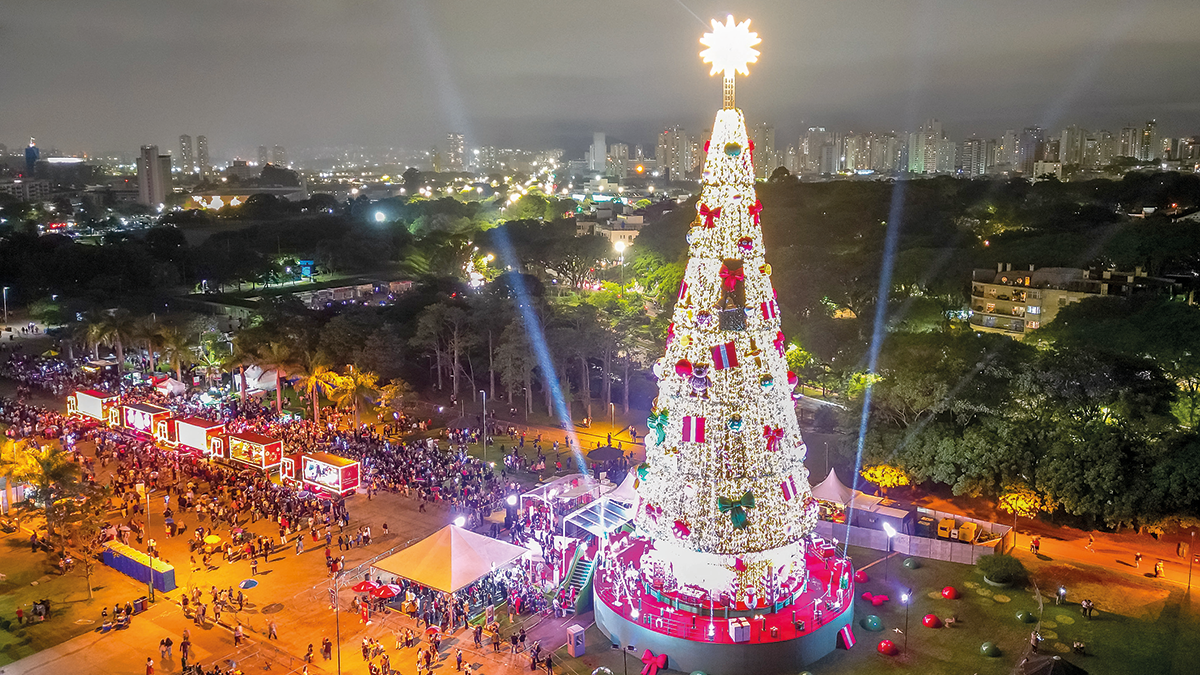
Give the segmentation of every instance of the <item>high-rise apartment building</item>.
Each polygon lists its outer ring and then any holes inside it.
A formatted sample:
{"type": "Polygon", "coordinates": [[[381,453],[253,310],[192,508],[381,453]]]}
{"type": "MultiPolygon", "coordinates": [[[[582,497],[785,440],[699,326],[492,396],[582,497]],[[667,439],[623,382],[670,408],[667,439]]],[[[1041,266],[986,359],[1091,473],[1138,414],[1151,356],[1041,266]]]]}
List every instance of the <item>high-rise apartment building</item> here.
{"type": "Polygon", "coordinates": [[[257,165],[261,167],[264,166],[270,162],[270,160],[267,146],[261,144],[257,149],[257,165]]]}
{"type": "Polygon", "coordinates": [[[195,163],[193,153],[193,145],[191,136],[187,135],[180,135],[179,140],[179,144],[180,154],[178,167],[180,172],[186,176],[192,175],[195,171],[195,163]]]}
{"type": "Polygon", "coordinates": [[[165,203],[166,196],[170,189],[171,171],[171,155],[160,155],[156,145],[142,146],[137,162],[139,202],[153,208],[157,207],[165,203]]]}
{"type": "Polygon", "coordinates": [[[211,173],[212,168],[207,139],[206,135],[198,135],[196,139],[197,166],[201,179],[207,178],[211,173]]]}
{"type": "Polygon", "coordinates": [[[1028,177],[1033,175],[1035,163],[1044,159],[1044,149],[1045,139],[1044,130],[1039,127],[1027,127],[1022,130],[1018,146],[1017,170],[1028,177]]]}
{"type": "Polygon", "coordinates": [[[804,173],[822,173],[821,166],[822,148],[827,144],[831,144],[834,136],[823,127],[810,127],[800,141],[804,173]]]}
{"type": "Polygon", "coordinates": [[[750,130],[750,139],[754,144],[755,148],[753,154],[753,166],[756,177],[761,178],[767,178],[778,164],[775,155],[775,128],[765,123],[760,123],[753,126],[750,130]]]}
{"type": "Polygon", "coordinates": [[[1089,133],[1075,125],[1069,125],[1062,133],[1059,139],[1059,151],[1056,157],[1057,161],[1065,165],[1075,164],[1080,165],[1084,164],[1085,147],[1089,133]]]}
{"type": "Polygon", "coordinates": [[[463,133],[455,132],[451,132],[447,134],[447,165],[449,170],[459,172],[466,170],[465,161],[465,138],[463,133]]]}
{"type": "Polygon", "coordinates": [[[280,145],[274,145],[271,152],[272,162],[274,165],[282,167],[288,167],[289,163],[286,151],[284,147],[280,145]]]}
{"type": "Polygon", "coordinates": [[[1154,161],[1162,158],[1162,151],[1158,134],[1156,120],[1150,120],[1144,125],[1139,136],[1139,146],[1137,158],[1143,161],[1154,161]]]}
{"type": "Polygon", "coordinates": [[[683,180],[693,164],[691,139],[683,128],[679,126],[673,126],[660,133],[656,149],[656,162],[660,171],[664,172],[670,180],[683,180]]]}
{"type": "Polygon", "coordinates": [[[606,135],[602,132],[594,132],[592,144],[590,148],[590,168],[593,172],[604,174],[607,170],[607,156],[606,135]]]}
{"type": "Polygon", "coordinates": [[[986,145],[984,141],[978,138],[969,138],[962,143],[961,161],[962,172],[965,177],[972,178],[985,175],[986,169],[986,145]]]}
{"type": "Polygon", "coordinates": [[[1002,136],[999,144],[996,149],[996,154],[995,167],[997,172],[1011,172],[1016,170],[1019,165],[1018,138],[1015,130],[1006,130],[1002,136]]]}
{"type": "Polygon", "coordinates": [[[609,168],[608,166],[607,173],[618,178],[625,178],[628,173],[630,161],[630,149],[628,145],[624,143],[614,143],[609,147],[608,154],[609,168]]]}

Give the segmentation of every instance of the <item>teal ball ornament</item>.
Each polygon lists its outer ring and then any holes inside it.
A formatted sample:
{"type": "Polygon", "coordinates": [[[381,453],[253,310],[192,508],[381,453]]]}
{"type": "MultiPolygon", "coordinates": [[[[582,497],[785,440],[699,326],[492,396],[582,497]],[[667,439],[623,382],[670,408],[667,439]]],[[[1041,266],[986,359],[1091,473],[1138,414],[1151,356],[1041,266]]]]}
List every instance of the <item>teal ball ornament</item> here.
{"type": "Polygon", "coordinates": [[[737,432],[741,430],[743,426],[743,420],[740,414],[734,414],[729,420],[727,424],[728,428],[732,431],[737,432]]]}

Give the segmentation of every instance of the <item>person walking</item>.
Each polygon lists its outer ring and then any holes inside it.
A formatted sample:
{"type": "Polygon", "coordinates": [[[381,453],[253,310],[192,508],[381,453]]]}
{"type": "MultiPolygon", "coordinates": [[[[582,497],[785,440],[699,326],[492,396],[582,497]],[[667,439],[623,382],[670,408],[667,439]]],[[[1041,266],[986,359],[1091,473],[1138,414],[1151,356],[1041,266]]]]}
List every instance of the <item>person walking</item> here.
{"type": "Polygon", "coordinates": [[[1140,563],[1142,559],[1143,555],[1141,552],[1136,552],[1134,556],[1134,563],[1135,568],[1140,568],[1140,563]]]}
{"type": "Polygon", "coordinates": [[[172,651],[173,643],[172,639],[168,635],[163,641],[164,650],[165,652],[163,656],[164,659],[168,659],[172,658],[172,651]]]}
{"type": "Polygon", "coordinates": [[[242,641],[244,638],[244,632],[241,624],[239,622],[235,628],[233,632],[234,640],[235,647],[240,646],[242,641]]]}
{"type": "Polygon", "coordinates": [[[271,620],[268,624],[268,639],[278,639],[277,630],[277,625],[275,621],[271,620]]]}
{"type": "Polygon", "coordinates": [[[188,666],[188,661],[190,654],[191,643],[186,637],[180,642],[181,664],[181,669],[186,670],[188,666]]]}
{"type": "Polygon", "coordinates": [[[1094,545],[1095,539],[1093,534],[1089,533],[1088,538],[1088,543],[1086,547],[1090,552],[1094,552],[1094,545]]]}
{"type": "Polygon", "coordinates": [[[253,577],[257,575],[258,569],[258,562],[257,555],[251,558],[250,566],[251,568],[251,576],[253,577]]]}
{"type": "Polygon", "coordinates": [[[460,647],[459,649],[456,650],[456,671],[461,671],[463,662],[463,653],[460,647]]]}
{"type": "Polygon", "coordinates": [[[545,658],[545,666],[547,674],[550,675],[552,672],[553,663],[552,660],[552,654],[548,652],[545,658]]]}
{"type": "Polygon", "coordinates": [[[146,675],[154,675],[154,663],[151,657],[146,658],[145,671],[146,675]]]}
{"type": "Polygon", "coordinates": [[[322,651],[323,659],[327,661],[332,659],[332,642],[328,637],[324,637],[322,643],[322,651]]]}

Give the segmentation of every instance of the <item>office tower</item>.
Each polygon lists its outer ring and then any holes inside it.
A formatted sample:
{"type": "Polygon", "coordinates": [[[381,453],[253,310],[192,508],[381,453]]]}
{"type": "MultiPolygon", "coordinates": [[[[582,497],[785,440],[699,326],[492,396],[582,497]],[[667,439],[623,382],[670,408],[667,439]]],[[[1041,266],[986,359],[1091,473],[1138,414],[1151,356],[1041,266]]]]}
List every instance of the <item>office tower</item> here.
{"type": "Polygon", "coordinates": [[[592,144],[590,148],[590,169],[594,172],[602,174],[607,170],[607,154],[606,137],[603,132],[594,132],[592,144]]]}
{"type": "Polygon", "coordinates": [[[1141,130],[1139,138],[1139,150],[1137,156],[1138,159],[1144,161],[1154,161],[1162,158],[1162,152],[1157,129],[1156,120],[1149,120],[1141,130]]]}
{"type": "Polygon", "coordinates": [[[171,159],[170,155],[160,155],[156,145],[146,145],[141,147],[137,163],[139,202],[152,208],[165,204],[166,196],[170,188],[170,179],[171,159]]]}
{"type": "Polygon", "coordinates": [[[0,142],[0,157],[6,157],[8,154],[8,147],[4,144],[0,142]]]}
{"type": "Polygon", "coordinates": [[[1027,176],[1032,176],[1034,168],[1034,163],[1043,159],[1044,149],[1044,130],[1039,127],[1028,127],[1023,129],[1018,144],[1018,156],[1016,166],[1018,171],[1027,176]]]}
{"type": "Polygon", "coordinates": [[[984,141],[978,138],[969,138],[963,142],[962,147],[961,161],[963,174],[967,177],[972,178],[984,175],[986,168],[985,155],[986,157],[986,149],[984,141]]]}
{"type": "Polygon", "coordinates": [[[759,123],[750,130],[750,138],[755,147],[753,155],[753,169],[757,178],[767,178],[777,164],[775,158],[775,128],[765,123],[759,123]]]}
{"type": "Polygon", "coordinates": [[[671,180],[679,180],[685,178],[692,163],[691,152],[691,144],[685,129],[679,126],[672,126],[660,133],[656,149],[656,162],[660,171],[671,180]]]}
{"type": "Polygon", "coordinates": [[[281,167],[288,167],[289,164],[286,152],[283,146],[279,145],[274,145],[272,148],[272,163],[281,167]]]}
{"type": "Polygon", "coordinates": [[[259,145],[257,151],[257,162],[258,166],[265,166],[269,161],[268,148],[264,145],[259,145]]]}
{"type": "Polygon", "coordinates": [[[202,179],[207,178],[211,172],[211,163],[206,135],[197,135],[196,142],[197,163],[199,172],[202,179]]]}
{"type": "Polygon", "coordinates": [[[180,135],[179,140],[180,155],[179,160],[179,169],[182,174],[187,175],[192,175],[195,171],[192,137],[188,135],[180,135]]]}
{"type": "Polygon", "coordinates": [[[466,170],[465,161],[465,138],[463,133],[455,132],[451,132],[447,134],[447,165],[450,171],[460,172],[466,170]]]}

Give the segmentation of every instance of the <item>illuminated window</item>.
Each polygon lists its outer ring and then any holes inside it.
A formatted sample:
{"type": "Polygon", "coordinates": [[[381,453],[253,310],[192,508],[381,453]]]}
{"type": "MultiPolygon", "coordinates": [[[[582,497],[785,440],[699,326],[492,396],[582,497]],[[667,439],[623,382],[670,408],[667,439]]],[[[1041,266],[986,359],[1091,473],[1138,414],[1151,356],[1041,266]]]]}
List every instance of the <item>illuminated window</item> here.
{"type": "Polygon", "coordinates": [[[1033,305],[1029,305],[1027,308],[1027,313],[1036,315],[1040,313],[1040,306],[1033,305]]]}
{"type": "Polygon", "coordinates": [[[1039,328],[1040,324],[1040,322],[1036,321],[1030,321],[1027,325],[1029,329],[1035,329],[1039,328]]]}
{"type": "Polygon", "coordinates": [[[986,312],[990,313],[995,311],[995,303],[987,303],[986,308],[986,312]]]}

